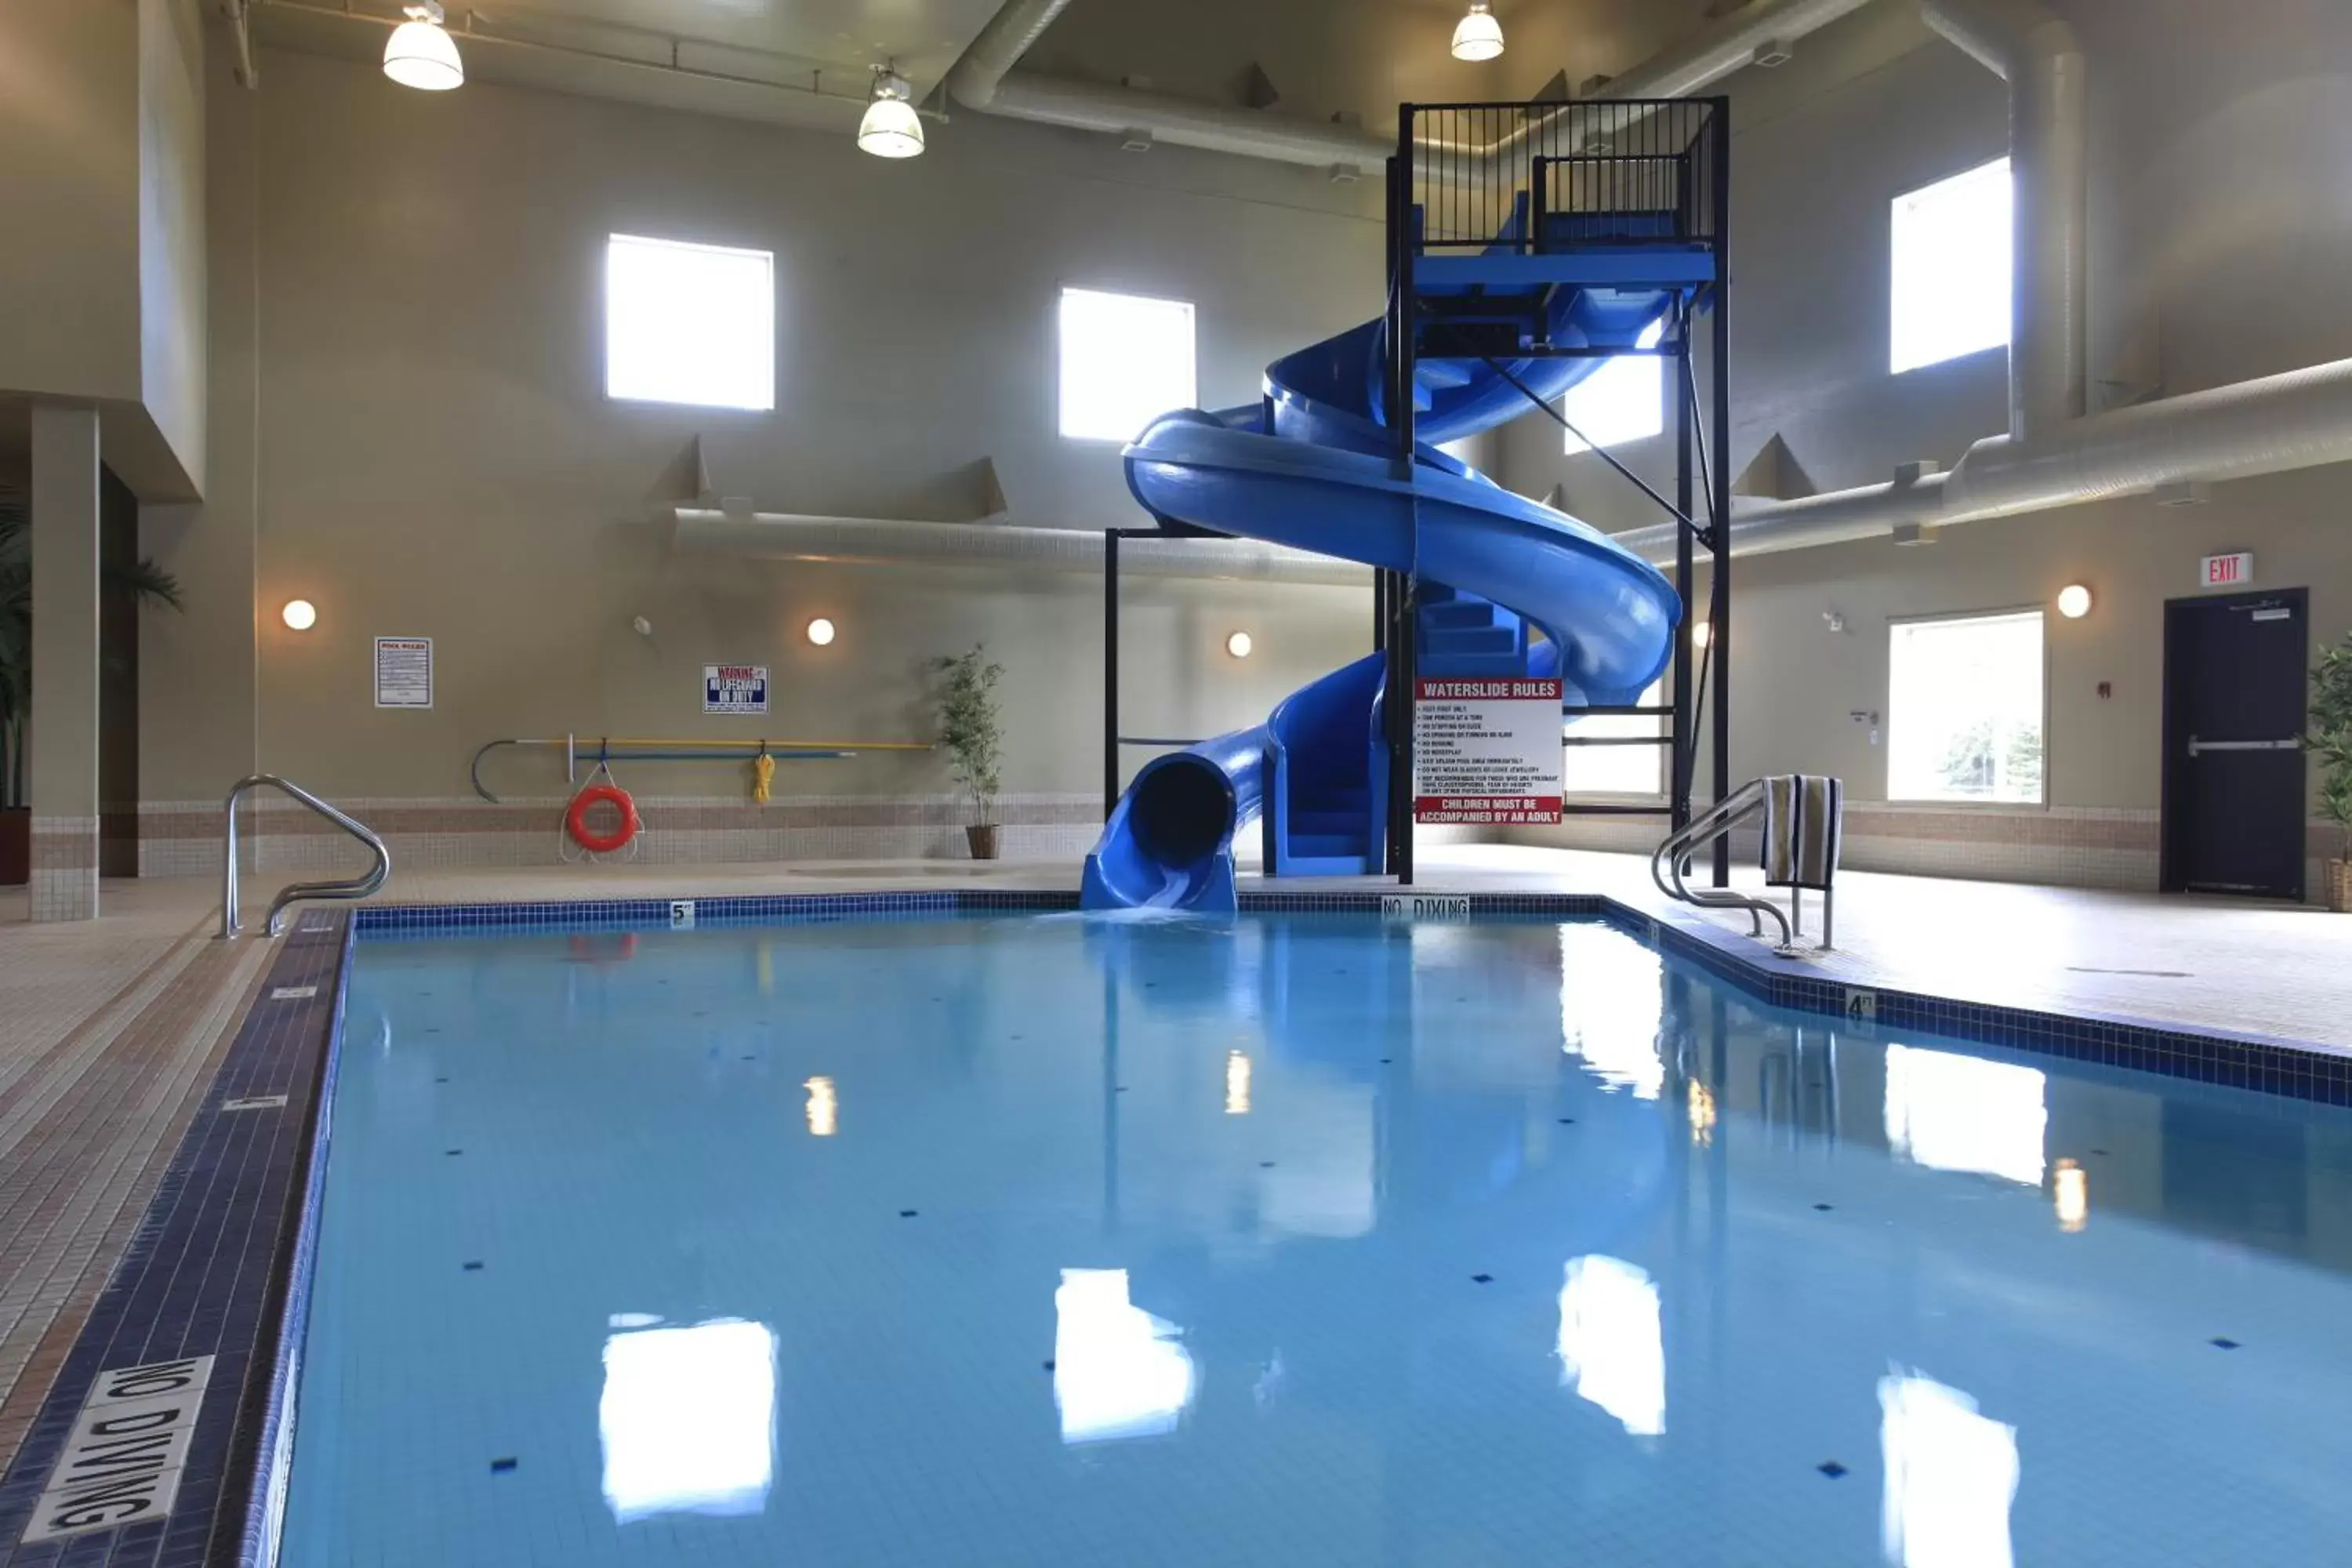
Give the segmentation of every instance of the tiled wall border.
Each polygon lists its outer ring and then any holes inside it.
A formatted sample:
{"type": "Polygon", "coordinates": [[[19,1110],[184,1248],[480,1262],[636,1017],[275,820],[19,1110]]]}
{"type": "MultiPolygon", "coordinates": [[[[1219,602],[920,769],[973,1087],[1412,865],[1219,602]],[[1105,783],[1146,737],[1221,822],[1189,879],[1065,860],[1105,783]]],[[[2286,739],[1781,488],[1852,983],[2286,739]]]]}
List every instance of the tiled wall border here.
{"type": "MultiPolygon", "coordinates": [[[[760,805],[740,797],[637,795],[645,826],[628,859],[643,864],[686,865],[772,861],[962,858],[969,804],[955,795],[783,795],[760,805]]],[[[561,826],[566,796],[482,801],[478,798],[345,797],[335,802],[384,837],[397,865],[406,868],[484,868],[554,865],[573,854],[561,826]]],[[[297,872],[357,867],[362,861],[345,835],[313,814],[273,796],[252,801],[239,826],[247,867],[297,872]]],[[[1003,851],[1013,858],[1075,858],[1087,851],[1101,829],[1100,795],[1021,793],[999,798],[1003,851]]],[[[217,802],[148,802],[139,809],[140,872],[143,876],[218,875],[224,824],[217,802]]]]}
{"type": "MultiPolygon", "coordinates": [[[[559,931],[668,929],[671,900],[632,899],[529,904],[367,905],[346,915],[312,910],[300,916],[179,1149],[131,1247],[110,1280],[0,1488],[0,1568],[197,1568],[235,1550],[239,1568],[273,1568],[281,1528],[343,1008],[353,943],[469,931],[559,931]],[[209,1353],[215,1357],[213,1388],[187,1458],[179,1507],[168,1517],[47,1543],[18,1542],[90,1384],[104,1367],[209,1353]],[[279,1110],[226,1110],[225,1101],[277,1093],[287,1098],[279,1110]],[[279,988],[311,988],[309,996],[276,998],[279,988]]],[[[1652,916],[1598,894],[1470,894],[1473,915],[1597,919],[1707,971],[1769,1005],[1845,1016],[1857,993],[1871,998],[1877,1029],[1943,1033],[1983,1044],[2332,1104],[2352,1104],[2352,1054],[2263,1036],[2188,1030],[2121,1016],[2056,1015],[1834,982],[1699,918],[1652,916]]],[[[910,918],[961,912],[1053,911],[1076,907],[1068,891],[961,889],[696,898],[696,927],[910,918]]],[[[1326,892],[1249,891],[1240,897],[1244,912],[1381,913],[1384,892],[1371,889],[1326,892]]]]}
{"type": "MultiPolygon", "coordinates": [[[[2160,875],[2161,813],[2148,809],[2117,807],[1948,805],[1849,800],[1842,866],[1853,870],[2135,891],[2156,891],[2160,875]]],[[[1658,830],[1649,820],[1571,816],[1559,825],[1503,830],[1505,843],[1648,855],[1655,847],[1658,830]]],[[[2314,817],[2306,823],[2305,898],[2316,902],[2324,897],[2324,861],[2340,852],[2343,834],[2333,825],[2314,817]]],[[[1755,862],[1758,836],[1750,827],[1731,834],[1735,861],[1755,862]]]]}

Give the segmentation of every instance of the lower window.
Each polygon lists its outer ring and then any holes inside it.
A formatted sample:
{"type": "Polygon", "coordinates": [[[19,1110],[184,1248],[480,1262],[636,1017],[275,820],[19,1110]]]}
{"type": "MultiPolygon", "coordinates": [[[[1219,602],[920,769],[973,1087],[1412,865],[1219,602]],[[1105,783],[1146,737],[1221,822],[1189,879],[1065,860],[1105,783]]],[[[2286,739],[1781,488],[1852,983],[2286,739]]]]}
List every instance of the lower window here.
{"type": "MultiPolygon", "coordinates": [[[[1568,746],[1563,754],[1563,793],[1570,797],[1596,795],[1657,796],[1664,793],[1666,759],[1670,748],[1656,742],[1665,732],[1664,721],[1656,716],[1598,715],[1570,721],[1565,733],[1573,738],[1639,741],[1644,743],[1568,746]]],[[[1661,686],[1655,683],[1638,699],[1635,706],[1654,707],[1663,703],[1661,686]]]]}
{"type": "Polygon", "coordinates": [[[1890,627],[1890,688],[1888,710],[1888,796],[1894,800],[2041,804],[2044,798],[2044,698],[2043,615],[2037,611],[1896,623],[1890,627]]]}

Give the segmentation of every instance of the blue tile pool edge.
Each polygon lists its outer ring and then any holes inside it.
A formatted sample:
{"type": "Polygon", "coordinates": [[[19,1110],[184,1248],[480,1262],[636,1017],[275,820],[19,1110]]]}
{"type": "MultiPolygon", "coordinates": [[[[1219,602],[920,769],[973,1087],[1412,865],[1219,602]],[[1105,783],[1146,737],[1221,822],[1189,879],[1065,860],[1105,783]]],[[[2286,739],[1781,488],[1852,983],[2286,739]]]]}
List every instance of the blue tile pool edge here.
{"type": "Polygon", "coordinates": [[[236,1558],[239,1568],[273,1568],[278,1560],[290,1477],[297,1397],[305,1347],[338,1077],[342,1056],[344,1021],[359,922],[345,921],[330,1024],[310,1114],[308,1158],[281,1302],[276,1313],[277,1342],[257,1433],[236,1558]]]}

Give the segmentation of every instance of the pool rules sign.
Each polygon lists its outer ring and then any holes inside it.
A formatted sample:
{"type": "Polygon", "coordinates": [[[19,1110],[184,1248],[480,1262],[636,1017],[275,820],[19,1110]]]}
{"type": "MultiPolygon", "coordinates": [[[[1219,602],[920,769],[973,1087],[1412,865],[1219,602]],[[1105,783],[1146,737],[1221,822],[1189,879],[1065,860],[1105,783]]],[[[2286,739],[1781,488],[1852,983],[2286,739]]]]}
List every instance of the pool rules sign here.
{"type": "Polygon", "coordinates": [[[1525,825],[1559,822],[1562,793],[1561,684],[1557,679],[1420,679],[1416,688],[1414,743],[1416,767],[1415,821],[1426,824],[1525,825]]]}

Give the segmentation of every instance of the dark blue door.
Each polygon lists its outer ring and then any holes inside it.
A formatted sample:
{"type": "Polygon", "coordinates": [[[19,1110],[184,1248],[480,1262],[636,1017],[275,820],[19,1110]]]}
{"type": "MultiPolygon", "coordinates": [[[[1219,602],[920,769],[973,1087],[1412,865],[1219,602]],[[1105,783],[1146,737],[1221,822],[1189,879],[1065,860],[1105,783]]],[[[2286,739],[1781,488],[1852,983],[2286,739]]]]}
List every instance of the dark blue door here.
{"type": "Polygon", "coordinates": [[[2305,888],[2306,788],[2304,734],[2308,636],[2307,590],[2169,601],[2166,608],[2164,716],[2162,888],[2168,891],[2216,892],[2301,900],[2305,888]]]}

